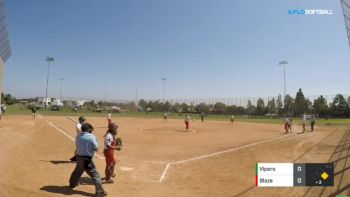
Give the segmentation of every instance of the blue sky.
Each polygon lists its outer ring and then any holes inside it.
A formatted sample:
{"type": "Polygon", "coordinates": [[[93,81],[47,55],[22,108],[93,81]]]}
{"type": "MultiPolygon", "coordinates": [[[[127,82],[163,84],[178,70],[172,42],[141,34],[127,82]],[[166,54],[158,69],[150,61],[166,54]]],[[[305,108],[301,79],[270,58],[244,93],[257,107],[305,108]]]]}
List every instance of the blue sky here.
{"type": "Polygon", "coordinates": [[[62,94],[66,97],[104,98],[105,84],[107,84],[108,99],[134,99],[137,86],[139,98],[162,98],[162,77],[167,78],[166,87],[166,98],[199,98],[275,96],[283,92],[283,70],[277,61],[287,59],[287,92],[294,96],[300,87],[306,95],[349,93],[350,51],[346,35],[340,2],[332,0],[268,0],[264,1],[224,0],[103,0],[33,0],[29,1],[17,0],[7,0],[5,3],[13,55],[6,63],[4,82],[5,93],[10,93],[20,98],[45,95],[47,67],[46,56],[52,56],[56,58],[51,67],[49,85],[49,96],[57,97],[59,93],[59,78],[64,77],[62,94]],[[331,9],[335,15],[288,15],[288,9],[331,9]]]}

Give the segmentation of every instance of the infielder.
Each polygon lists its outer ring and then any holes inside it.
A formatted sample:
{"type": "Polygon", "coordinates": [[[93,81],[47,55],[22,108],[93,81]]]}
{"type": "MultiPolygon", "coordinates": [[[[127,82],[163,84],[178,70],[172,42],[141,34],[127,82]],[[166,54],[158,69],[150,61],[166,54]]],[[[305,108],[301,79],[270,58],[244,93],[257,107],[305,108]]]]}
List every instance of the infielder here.
{"type": "Polygon", "coordinates": [[[204,118],[205,114],[204,112],[201,112],[200,117],[201,117],[201,121],[204,122],[204,118]]]}
{"type": "Polygon", "coordinates": [[[167,123],[168,116],[166,111],[165,113],[164,111],[163,116],[163,123],[167,123]]]}
{"type": "Polygon", "coordinates": [[[312,114],[310,118],[311,127],[311,131],[315,130],[314,129],[314,127],[316,119],[314,115],[312,114]]]}
{"type": "Polygon", "coordinates": [[[234,123],[235,117],[234,115],[231,115],[230,122],[232,125],[234,123]]]}
{"type": "Polygon", "coordinates": [[[32,119],[35,119],[36,117],[36,110],[37,110],[35,106],[33,106],[31,110],[32,110],[32,119]]]}

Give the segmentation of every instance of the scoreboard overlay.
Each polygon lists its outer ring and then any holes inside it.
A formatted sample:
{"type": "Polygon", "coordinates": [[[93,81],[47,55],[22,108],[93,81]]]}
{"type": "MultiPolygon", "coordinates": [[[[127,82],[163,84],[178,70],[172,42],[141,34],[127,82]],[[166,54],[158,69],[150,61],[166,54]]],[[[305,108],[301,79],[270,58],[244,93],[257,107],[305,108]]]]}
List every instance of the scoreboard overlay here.
{"type": "Polygon", "coordinates": [[[334,167],[333,163],[256,163],[256,174],[255,181],[257,187],[284,187],[307,186],[334,186],[334,167]]]}

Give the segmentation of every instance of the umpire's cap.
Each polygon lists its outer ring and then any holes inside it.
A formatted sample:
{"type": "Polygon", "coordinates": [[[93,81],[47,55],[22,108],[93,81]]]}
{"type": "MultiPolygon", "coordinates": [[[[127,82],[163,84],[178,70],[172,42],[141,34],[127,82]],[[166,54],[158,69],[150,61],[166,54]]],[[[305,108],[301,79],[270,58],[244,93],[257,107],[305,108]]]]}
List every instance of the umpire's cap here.
{"type": "Polygon", "coordinates": [[[79,122],[82,122],[86,120],[86,118],[84,116],[80,116],[79,118],[79,122]]]}
{"type": "Polygon", "coordinates": [[[87,132],[91,133],[94,129],[92,125],[89,123],[85,123],[81,125],[83,126],[81,128],[82,132],[87,132]]]}

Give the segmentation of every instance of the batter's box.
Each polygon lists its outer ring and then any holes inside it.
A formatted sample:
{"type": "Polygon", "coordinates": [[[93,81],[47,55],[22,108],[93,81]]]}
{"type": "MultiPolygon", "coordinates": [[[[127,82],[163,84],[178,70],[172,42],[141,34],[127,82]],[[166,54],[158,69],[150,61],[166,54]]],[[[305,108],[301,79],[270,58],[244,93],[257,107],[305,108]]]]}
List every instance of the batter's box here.
{"type": "Polygon", "coordinates": [[[140,164],[136,167],[132,169],[134,170],[129,170],[129,174],[136,180],[146,182],[159,182],[159,179],[164,169],[167,164],[167,162],[155,161],[143,161],[145,162],[140,162],[140,164]]]}

